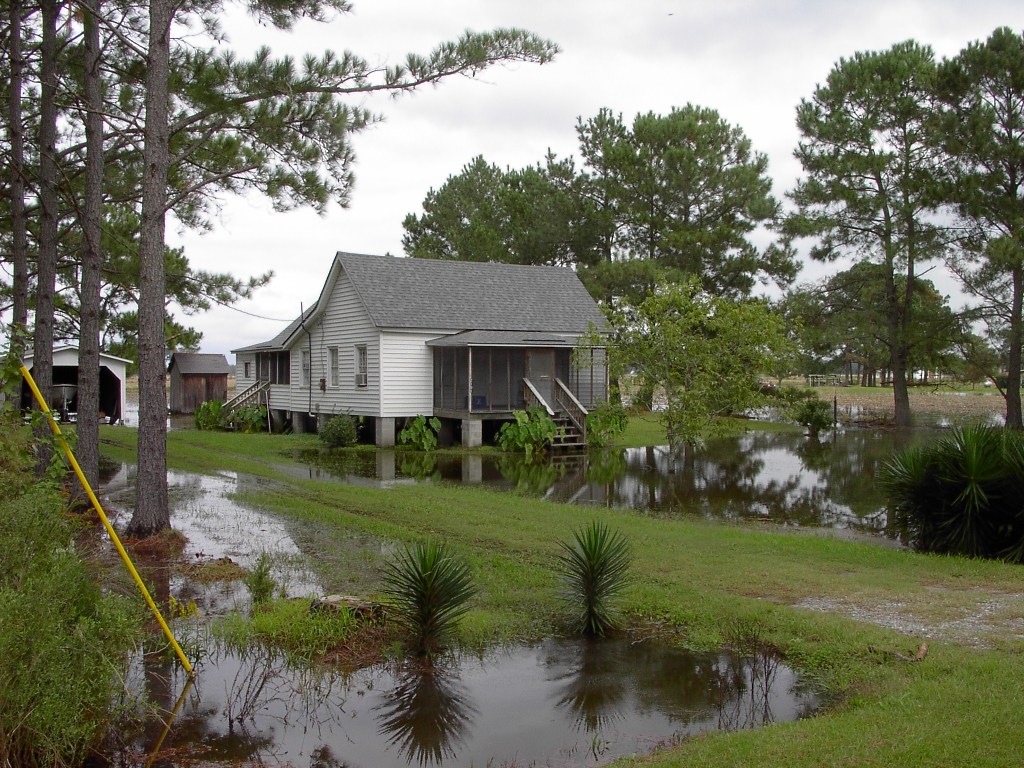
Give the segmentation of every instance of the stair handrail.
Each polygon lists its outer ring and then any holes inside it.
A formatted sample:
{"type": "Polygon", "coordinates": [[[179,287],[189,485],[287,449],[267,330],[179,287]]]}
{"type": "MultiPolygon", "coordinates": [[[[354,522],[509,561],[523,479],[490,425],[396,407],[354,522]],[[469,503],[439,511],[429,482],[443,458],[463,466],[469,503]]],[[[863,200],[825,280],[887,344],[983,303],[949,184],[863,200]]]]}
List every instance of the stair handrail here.
{"type": "Polygon", "coordinates": [[[270,381],[258,380],[242,392],[227,400],[222,407],[225,412],[229,412],[253,400],[258,398],[259,395],[270,387],[270,381]]]}
{"type": "Polygon", "coordinates": [[[526,406],[534,406],[543,408],[550,417],[555,417],[555,412],[542,396],[536,387],[528,378],[524,377],[522,381],[524,385],[524,402],[526,406]]]}
{"type": "Polygon", "coordinates": [[[564,382],[559,378],[555,378],[554,398],[556,403],[581,433],[583,444],[587,444],[587,421],[588,411],[564,382]]]}

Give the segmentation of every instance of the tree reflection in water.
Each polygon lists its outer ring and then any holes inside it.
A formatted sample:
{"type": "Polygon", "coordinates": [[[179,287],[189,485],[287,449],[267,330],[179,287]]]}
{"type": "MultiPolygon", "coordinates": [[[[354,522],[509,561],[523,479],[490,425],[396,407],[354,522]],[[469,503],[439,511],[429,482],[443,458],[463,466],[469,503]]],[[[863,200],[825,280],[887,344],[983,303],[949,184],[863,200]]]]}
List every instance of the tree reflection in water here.
{"type": "Polygon", "coordinates": [[[608,727],[621,717],[621,703],[627,692],[627,676],[623,674],[621,666],[609,653],[610,645],[599,639],[588,639],[580,642],[577,660],[563,672],[553,678],[559,684],[555,698],[557,706],[568,709],[573,715],[576,729],[595,734],[608,727]]]}
{"type": "Polygon", "coordinates": [[[407,664],[395,675],[395,687],[385,703],[375,708],[381,734],[386,736],[389,744],[396,746],[409,764],[416,762],[421,766],[438,765],[456,757],[456,748],[462,743],[477,713],[466,689],[453,671],[436,662],[432,667],[416,664],[407,664]]]}

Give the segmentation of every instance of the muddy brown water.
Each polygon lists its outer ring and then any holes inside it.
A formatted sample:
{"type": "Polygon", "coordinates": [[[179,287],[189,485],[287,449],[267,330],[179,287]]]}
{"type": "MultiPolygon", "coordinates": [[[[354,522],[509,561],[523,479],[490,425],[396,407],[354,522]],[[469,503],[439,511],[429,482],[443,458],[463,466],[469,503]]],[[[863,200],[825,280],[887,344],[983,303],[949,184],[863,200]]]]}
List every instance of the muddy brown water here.
{"type": "MultiPolygon", "coordinates": [[[[248,594],[239,581],[201,585],[179,576],[156,588],[184,603],[195,600],[201,617],[174,620],[175,631],[200,658],[195,681],[188,685],[182,672],[165,659],[141,654],[132,664],[131,687],[146,694],[159,710],[140,736],[121,746],[111,757],[113,765],[285,765],[342,768],[405,766],[595,766],[625,755],[646,753],[700,732],[752,728],[808,716],[821,705],[816,693],[772,655],[690,654],[663,643],[621,637],[597,642],[563,639],[499,648],[478,656],[464,655],[444,659],[433,673],[397,664],[376,666],[348,674],[293,664],[268,649],[230,650],[212,639],[203,626],[218,615],[250,609],[248,594]]],[[[290,597],[323,593],[307,554],[296,544],[285,521],[237,503],[232,495],[261,481],[227,472],[210,477],[175,471],[169,474],[173,526],[187,537],[185,557],[199,561],[228,557],[250,568],[262,550],[271,555],[282,595],[290,597]]],[[[125,464],[106,476],[105,499],[122,525],[131,511],[134,468],[125,464]]]]}

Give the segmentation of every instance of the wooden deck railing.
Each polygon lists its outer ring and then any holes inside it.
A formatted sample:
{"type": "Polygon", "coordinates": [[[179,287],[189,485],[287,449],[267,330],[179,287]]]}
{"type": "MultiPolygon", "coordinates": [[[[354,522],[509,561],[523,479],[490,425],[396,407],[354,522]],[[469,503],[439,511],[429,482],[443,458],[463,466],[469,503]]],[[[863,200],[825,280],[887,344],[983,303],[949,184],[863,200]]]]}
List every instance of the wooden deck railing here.
{"type": "Polygon", "coordinates": [[[523,395],[524,403],[527,408],[534,406],[544,409],[549,416],[554,417],[555,412],[551,407],[544,399],[533,383],[529,379],[524,377],[523,380],[523,395]]]}
{"type": "Polygon", "coordinates": [[[579,401],[565,383],[557,377],[554,381],[554,400],[559,409],[563,411],[581,433],[583,444],[587,443],[587,419],[588,411],[579,401]]]}

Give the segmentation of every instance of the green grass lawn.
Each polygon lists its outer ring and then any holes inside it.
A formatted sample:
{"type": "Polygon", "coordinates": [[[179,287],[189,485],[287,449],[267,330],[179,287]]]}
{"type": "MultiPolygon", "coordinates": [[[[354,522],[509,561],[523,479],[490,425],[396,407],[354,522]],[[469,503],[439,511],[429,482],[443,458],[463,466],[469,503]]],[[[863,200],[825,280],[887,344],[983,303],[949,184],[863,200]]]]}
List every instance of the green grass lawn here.
{"type": "MultiPolygon", "coordinates": [[[[1019,566],[910,553],[813,532],[749,527],[692,518],[655,518],[626,510],[568,506],[470,487],[398,486],[383,490],[288,478],[271,467],[292,461],[295,451],[317,445],[311,437],[173,432],[167,439],[171,466],[201,472],[221,468],[278,478],[275,489],[245,493],[240,500],[284,518],[319,572],[326,590],[372,596],[380,592],[378,564],[389,543],[436,535],[455,546],[469,560],[480,591],[462,628],[462,642],[477,647],[500,640],[538,638],[562,632],[566,617],[558,599],[554,560],[557,544],[581,524],[597,517],[632,541],[636,576],[626,593],[625,611],[629,625],[699,650],[756,638],[780,649],[789,664],[824,687],[834,703],[819,717],[744,733],[706,735],[627,764],[655,766],[1020,766],[1024,752],[1024,732],[1018,721],[1024,709],[1024,644],[1021,640],[1024,573],[1019,566]],[[892,615],[929,629],[905,634],[880,626],[878,618],[892,615]],[[926,640],[929,652],[921,663],[906,662],[926,640]],[[977,613],[985,619],[974,628],[962,624],[977,613]],[[834,606],[834,613],[800,606],[834,606]],[[353,541],[374,544],[353,549],[353,541]]],[[[132,458],[134,431],[121,428],[103,428],[104,452],[118,459],[132,458]]],[[[658,434],[654,421],[631,424],[628,441],[658,434]]]]}

